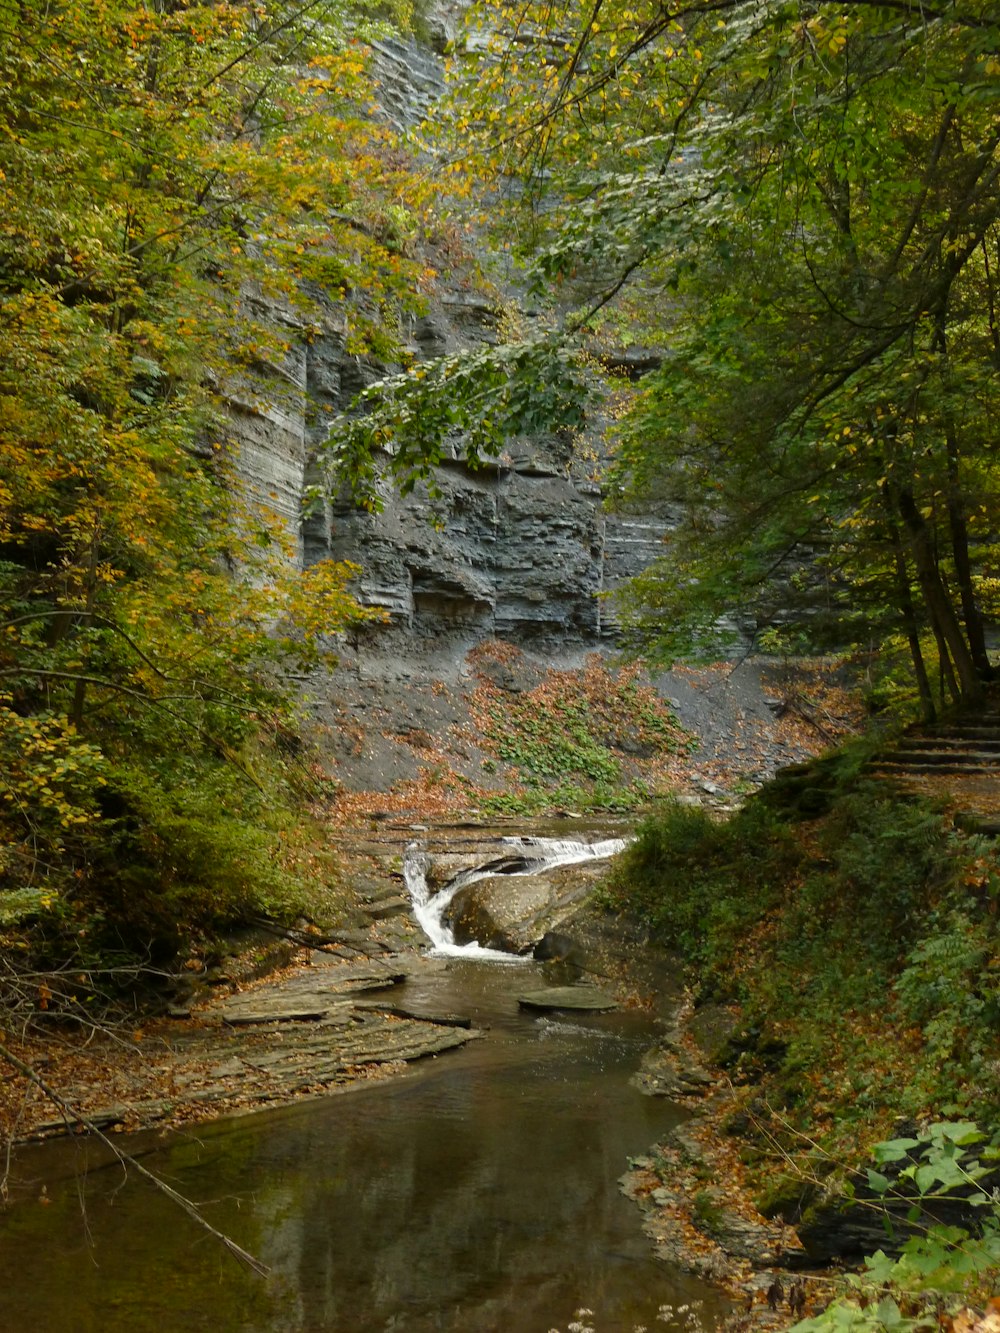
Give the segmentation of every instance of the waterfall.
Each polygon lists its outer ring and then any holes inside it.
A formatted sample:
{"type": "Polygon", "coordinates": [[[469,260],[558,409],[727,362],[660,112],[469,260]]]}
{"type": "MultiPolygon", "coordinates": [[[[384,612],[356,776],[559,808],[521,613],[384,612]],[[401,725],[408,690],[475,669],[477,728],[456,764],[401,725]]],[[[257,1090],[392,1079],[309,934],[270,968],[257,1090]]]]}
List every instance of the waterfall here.
{"type": "Polygon", "coordinates": [[[506,855],[492,859],[480,867],[462,872],[436,893],[431,892],[426,878],[431,856],[416,842],[406,849],[403,866],[404,881],[412,902],[414,917],[432,944],[432,952],[441,955],[511,963],[522,961],[522,956],[484,947],[474,941],[465,945],[456,944],[452,931],[444,922],[444,913],[459,890],[476,881],[497,874],[528,875],[593,859],[606,859],[619,853],[628,845],[629,839],[607,839],[592,843],[570,840],[528,836],[503,838],[500,843],[507,851],[506,855]]]}

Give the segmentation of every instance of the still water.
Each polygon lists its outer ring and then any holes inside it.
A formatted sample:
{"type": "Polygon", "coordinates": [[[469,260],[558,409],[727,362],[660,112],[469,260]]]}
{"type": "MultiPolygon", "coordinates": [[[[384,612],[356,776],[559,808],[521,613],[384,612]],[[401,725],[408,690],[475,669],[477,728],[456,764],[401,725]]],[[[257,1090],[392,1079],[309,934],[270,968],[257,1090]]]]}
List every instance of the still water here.
{"type": "Polygon", "coordinates": [[[650,1017],[628,1012],[589,1016],[530,1017],[517,1009],[516,994],[536,983],[531,966],[459,960],[407,987],[402,999],[411,1007],[469,1013],[489,1034],[463,1049],[424,1063],[406,1076],[276,1111],[216,1123],[185,1134],[130,1139],[146,1165],[201,1205],[208,1218],[272,1268],[268,1279],[253,1276],[143,1181],[127,1179],[96,1145],[63,1141],[21,1151],[10,1205],[0,1215],[0,1332],[5,1333],[321,1333],[458,1333],[542,1333],[566,1329],[579,1306],[590,1308],[597,1333],[666,1329],[656,1318],[661,1304],[706,1299],[706,1326],[719,1306],[696,1282],[654,1260],[634,1206],[619,1196],[616,1183],[629,1155],[645,1151],[679,1116],[666,1101],[640,1096],[627,1081],[653,1036],[650,1017]]]}

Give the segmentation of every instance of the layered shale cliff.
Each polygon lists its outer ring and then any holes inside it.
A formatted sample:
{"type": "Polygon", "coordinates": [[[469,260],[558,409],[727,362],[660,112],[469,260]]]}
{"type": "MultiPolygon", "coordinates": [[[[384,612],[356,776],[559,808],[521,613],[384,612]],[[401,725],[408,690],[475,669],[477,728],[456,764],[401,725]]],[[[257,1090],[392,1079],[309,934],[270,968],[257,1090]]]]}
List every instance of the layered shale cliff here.
{"type": "MultiPolygon", "coordinates": [[[[596,645],[614,634],[614,618],[604,594],[649,564],[659,551],[664,519],[606,514],[599,474],[599,422],[591,438],[571,444],[554,434],[512,441],[500,460],[474,471],[457,456],[437,470],[435,499],[423,487],[402,498],[386,477],[381,489],[383,511],[371,515],[342,494],[301,520],[305,488],[317,480],[313,459],[324,440],[330,415],[345,409],[355,394],[390,370],[348,353],[342,316],[331,304],[317,336],[297,340],[276,381],[276,391],[266,402],[230,392],[242,482],[283,520],[305,565],[327,556],[356,561],[364,570],[357,590],[362,600],[387,612],[386,635],[397,652],[439,644],[442,636],[468,642],[495,635],[548,651],[596,645]]],[[[425,313],[402,328],[405,343],[416,358],[429,358],[497,340],[498,302],[432,252],[427,258],[439,273],[425,313]]],[[[440,50],[453,36],[454,17],[441,8],[424,19],[427,42],[381,42],[374,54],[384,114],[400,128],[419,120],[442,87],[440,50]]],[[[291,319],[285,310],[267,312],[273,323],[291,319]]]]}
{"type": "MultiPolygon", "coordinates": [[[[542,681],[565,690],[593,651],[613,647],[617,629],[611,592],[661,555],[671,513],[608,513],[604,506],[602,425],[597,416],[579,438],[561,431],[508,441],[502,456],[475,470],[455,452],[436,469],[433,497],[424,486],[403,497],[390,479],[389,456],[379,459],[381,511],[371,514],[342,492],[303,515],[303,499],[322,479],[316,462],[333,416],[346,410],[357,393],[395,369],[350,353],[343,308],[329,302],[306,338],[289,327],[291,350],[272,380],[273,392],[255,395],[229,388],[241,483],[284,523],[299,561],[306,566],[328,557],[353,560],[361,570],[355,591],[362,601],[385,611],[385,624],[367,627],[337,644],[339,669],[303,683],[303,699],[325,771],[347,791],[405,794],[405,783],[421,785],[416,808],[468,802],[487,788],[509,793],[524,778],[516,763],[497,763],[497,745],[482,734],[482,689],[499,688],[512,716],[542,681]],[[472,651],[490,640],[506,640],[495,659],[472,651]]],[[[783,684],[769,681],[752,661],[731,670],[664,673],[649,680],[698,742],[698,752],[675,766],[671,783],[687,786],[695,799],[722,799],[733,779],[756,784],[780,765],[808,754],[811,742],[781,721],[783,684]]],[[[454,257],[457,246],[427,242],[421,257],[436,274],[423,315],[410,317],[398,330],[412,358],[424,360],[496,342],[517,301],[513,280],[489,290],[454,257]]],[[[423,42],[379,42],[375,51],[382,113],[400,129],[419,121],[442,88],[441,54],[455,32],[454,15],[439,7],[422,17],[423,42]]],[[[247,292],[245,299],[276,327],[294,324],[290,312],[247,292]]],[[[652,367],[654,360],[612,354],[619,372],[633,377],[652,367]]],[[[607,738],[608,762],[623,773],[631,757],[607,738]]],[[[548,785],[580,782],[579,773],[559,771],[548,785]]],[[[514,321],[530,325],[533,314],[522,306],[514,321]]]]}

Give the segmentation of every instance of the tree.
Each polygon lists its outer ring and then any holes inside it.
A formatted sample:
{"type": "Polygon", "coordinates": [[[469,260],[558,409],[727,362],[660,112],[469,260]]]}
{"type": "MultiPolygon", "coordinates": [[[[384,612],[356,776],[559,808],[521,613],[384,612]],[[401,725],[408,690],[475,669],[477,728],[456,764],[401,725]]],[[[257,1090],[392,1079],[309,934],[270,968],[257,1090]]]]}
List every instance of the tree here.
{"type": "MultiPolygon", "coordinates": [[[[641,469],[655,431],[674,436],[655,465],[684,471],[688,501],[716,526],[715,542],[745,555],[738,573],[744,593],[782,569],[782,557],[820,545],[824,566],[844,597],[868,603],[866,620],[906,629],[920,677],[919,637],[912,622],[915,590],[957,695],[975,697],[988,666],[972,552],[989,541],[997,482],[991,384],[997,365],[988,317],[974,298],[996,239],[997,105],[983,77],[988,64],[959,25],[933,24],[917,43],[909,26],[858,7],[845,25],[819,13],[804,28],[779,24],[769,36],[772,55],[783,55],[782,75],[769,75],[728,119],[715,175],[726,164],[733,179],[721,189],[727,207],[695,254],[695,269],[678,283],[677,356],[646,390],[629,429],[629,446],[641,469]],[[733,128],[759,150],[734,168],[733,128]],[[896,117],[896,134],[886,138],[887,116],[896,117]]],[[[699,220],[710,225],[715,201],[699,220]]]]}
{"type": "Polygon", "coordinates": [[[277,669],[287,654],[312,665],[341,627],[364,614],[348,593],[353,567],[328,563],[299,574],[271,516],[235,485],[223,389],[235,378],[272,398],[292,336],[312,337],[319,314],[334,302],[348,320],[348,346],[383,356],[393,352],[400,303],[417,301],[422,269],[401,253],[397,233],[403,162],[371,112],[364,37],[386,25],[333,0],[81,1],[0,0],[0,795],[0,925],[30,914],[68,912],[83,899],[130,943],[149,942],[173,917],[223,921],[275,880],[259,813],[282,804],[254,750],[262,733],[290,723],[292,701],[277,669]],[[279,327],[257,316],[251,292],[295,313],[279,327]],[[224,901],[218,867],[231,860],[230,898],[224,901]]]}
{"type": "Polygon", "coordinates": [[[682,501],[686,516],[660,566],[634,585],[631,623],[643,641],[668,655],[714,632],[725,614],[767,626],[779,606],[789,615],[789,566],[823,570],[829,601],[846,603],[880,634],[905,636],[929,707],[922,642],[928,629],[956,697],[974,698],[989,667],[982,621],[996,612],[994,534],[998,487],[996,418],[998,242],[1000,238],[1000,33],[976,0],[947,0],[939,6],[850,0],[844,5],[703,0],[656,5],[623,0],[480,5],[448,114],[452,151],[488,177],[506,207],[491,209],[502,242],[528,257],[538,292],[554,292],[564,331],[590,330],[664,348],[663,366],[645,381],[622,427],[617,485],[682,501]]]}

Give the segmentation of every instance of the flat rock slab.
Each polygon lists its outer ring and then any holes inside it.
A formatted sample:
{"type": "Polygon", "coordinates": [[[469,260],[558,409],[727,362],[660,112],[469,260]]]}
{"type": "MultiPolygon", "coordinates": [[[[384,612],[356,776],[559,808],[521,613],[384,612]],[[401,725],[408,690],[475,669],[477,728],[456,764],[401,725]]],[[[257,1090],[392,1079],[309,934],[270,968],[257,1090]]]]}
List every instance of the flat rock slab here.
{"type": "Polygon", "coordinates": [[[374,984],[397,984],[407,978],[415,969],[401,965],[397,960],[366,961],[362,963],[345,962],[333,955],[315,949],[310,955],[311,967],[322,970],[322,983],[310,977],[308,972],[285,981],[274,983],[275,987],[286,989],[290,986],[321,984],[324,989],[335,988],[345,991],[374,984]]]}
{"type": "Polygon", "coordinates": [[[362,904],[361,910],[369,917],[375,920],[385,920],[393,917],[409,915],[412,911],[412,902],[408,896],[396,895],[382,898],[378,900],[362,904]]]}
{"type": "Polygon", "coordinates": [[[220,1011],[221,1022],[230,1026],[248,1026],[273,1022],[317,1022],[323,1019],[339,1018],[344,1024],[350,1021],[351,1002],[328,994],[310,992],[305,995],[292,997],[280,994],[252,995],[225,1004],[220,1011]]]}
{"type": "MultiPolygon", "coordinates": [[[[344,1012],[307,1023],[284,1025],[276,1042],[276,1029],[251,1024],[205,1027],[183,1051],[172,1052],[164,1069],[167,1096],[148,1096],[142,1067],[119,1069],[122,1097],[112,1102],[99,1100],[100,1088],[71,1088],[74,1103],[93,1126],[104,1129],[117,1125],[135,1129],[166,1119],[188,1120],[194,1108],[211,1108],[211,1114],[248,1110],[356,1081],[359,1069],[413,1062],[452,1049],[483,1035],[480,1030],[459,1028],[427,1020],[403,1019],[386,1012],[364,1011],[347,1003],[344,1012]]],[[[65,1133],[73,1127],[71,1118],[36,1123],[33,1134],[65,1133]]]]}
{"type": "Polygon", "coordinates": [[[584,1011],[606,1011],[618,1008],[617,1001],[595,987],[587,986],[552,987],[545,990],[527,993],[518,997],[518,1002],[521,1007],[540,1010],[565,1009],[584,1011]]]}
{"type": "Polygon", "coordinates": [[[376,1001],[356,1001],[352,1007],[357,1011],[368,1011],[388,1014],[401,1018],[422,1022],[429,1022],[437,1025],[469,1029],[472,1027],[472,1019],[467,1016],[450,1013],[432,1012],[423,1012],[407,1006],[376,1001]]]}
{"type": "Polygon", "coordinates": [[[378,966],[330,965],[294,978],[258,988],[230,998],[205,1016],[231,1026],[260,1024],[271,1022],[316,1021],[344,1010],[350,1001],[343,997],[359,992],[389,989],[403,982],[407,974],[402,970],[378,966]]]}

